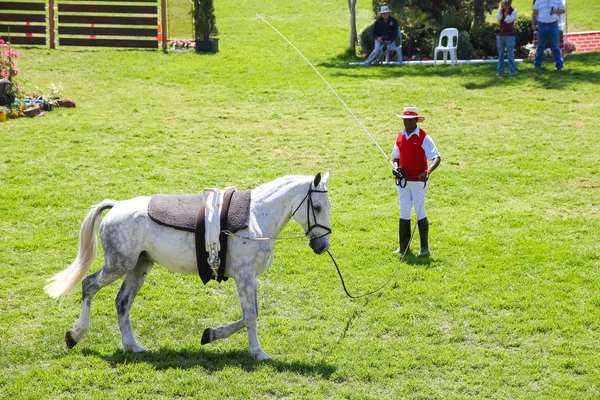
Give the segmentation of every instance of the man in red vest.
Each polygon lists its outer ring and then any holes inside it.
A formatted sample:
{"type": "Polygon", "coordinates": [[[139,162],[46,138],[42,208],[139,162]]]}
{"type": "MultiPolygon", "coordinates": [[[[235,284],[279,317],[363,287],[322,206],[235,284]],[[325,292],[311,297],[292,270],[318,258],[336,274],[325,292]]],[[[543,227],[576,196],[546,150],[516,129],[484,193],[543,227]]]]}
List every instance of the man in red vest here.
{"type": "Polygon", "coordinates": [[[428,222],[425,210],[425,199],[428,186],[428,180],[431,173],[437,168],[441,161],[440,155],[431,137],[422,129],[417,126],[417,122],[422,122],[425,118],[418,114],[418,109],[414,107],[405,107],[402,115],[396,115],[403,119],[405,129],[398,133],[392,154],[394,166],[393,175],[397,178],[400,207],[399,232],[399,247],[397,251],[403,254],[408,251],[411,233],[411,210],[414,205],[421,243],[421,248],[419,256],[429,256],[428,235],[428,222]]]}

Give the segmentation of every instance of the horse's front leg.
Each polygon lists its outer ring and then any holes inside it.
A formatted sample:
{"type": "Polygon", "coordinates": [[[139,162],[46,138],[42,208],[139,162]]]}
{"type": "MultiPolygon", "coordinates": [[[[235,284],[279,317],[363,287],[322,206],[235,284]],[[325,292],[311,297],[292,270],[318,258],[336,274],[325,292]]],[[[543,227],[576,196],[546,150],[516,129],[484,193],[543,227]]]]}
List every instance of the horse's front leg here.
{"type": "Polygon", "coordinates": [[[239,277],[236,282],[239,298],[243,314],[243,322],[247,329],[247,333],[249,342],[249,350],[251,355],[256,359],[260,361],[265,360],[269,360],[272,358],[263,351],[259,343],[257,335],[257,318],[258,314],[257,299],[257,283],[256,279],[253,275],[252,277],[239,277]]]}
{"type": "Polygon", "coordinates": [[[250,350],[251,355],[258,360],[268,360],[272,358],[262,350],[258,341],[256,328],[257,324],[258,309],[257,302],[257,286],[255,278],[241,278],[236,280],[236,284],[243,313],[243,318],[226,325],[215,328],[210,327],[205,329],[202,336],[201,344],[207,344],[219,339],[223,339],[228,337],[235,333],[245,326],[247,327],[250,350]]]}
{"type": "Polygon", "coordinates": [[[244,322],[242,318],[229,324],[215,328],[209,327],[204,330],[201,340],[202,345],[213,342],[215,340],[227,338],[238,331],[244,327],[244,322]]]}

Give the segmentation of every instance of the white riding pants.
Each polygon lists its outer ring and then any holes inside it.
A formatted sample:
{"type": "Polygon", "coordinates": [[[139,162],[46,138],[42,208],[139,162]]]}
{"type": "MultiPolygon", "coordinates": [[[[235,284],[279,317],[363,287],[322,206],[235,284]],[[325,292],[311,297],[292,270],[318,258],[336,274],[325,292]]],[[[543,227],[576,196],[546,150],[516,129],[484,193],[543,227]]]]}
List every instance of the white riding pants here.
{"type": "Polygon", "coordinates": [[[411,220],[411,211],[413,203],[417,220],[418,221],[426,217],[425,205],[425,201],[428,185],[429,187],[429,182],[424,186],[424,182],[418,181],[414,182],[408,180],[404,188],[398,186],[398,191],[400,207],[400,219],[411,220]]]}
{"type": "MultiPolygon", "coordinates": [[[[374,49],[370,54],[366,61],[365,60],[365,64],[369,64],[375,61],[378,56],[382,53],[382,43],[378,43],[380,42],[376,40],[374,42],[374,49]]],[[[387,47],[387,51],[398,51],[398,47],[396,45],[395,41],[390,43],[389,43],[387,47]]]]}

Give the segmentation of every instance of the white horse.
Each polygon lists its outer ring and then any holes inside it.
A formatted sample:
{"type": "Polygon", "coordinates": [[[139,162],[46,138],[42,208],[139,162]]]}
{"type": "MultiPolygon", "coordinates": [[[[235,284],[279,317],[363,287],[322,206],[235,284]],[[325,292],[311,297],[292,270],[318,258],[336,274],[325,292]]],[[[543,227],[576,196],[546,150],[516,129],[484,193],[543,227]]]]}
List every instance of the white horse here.
{"type": "MultiPolygon", "coordinates": [[[[69,348],[75,346],[89,329],[91,300],[98,290],[125,276],[124,281],[115,301],[122,338],[122,350],[137,352],[146,350],[135,341],[130,322],[130,309],[135,298],[152,266],[156,263],[176,272],[197,276],[197,266],[194,233],[175,229],[158,224],[149,218],[147,211],[150,197],[138,197],[124,201],[106,200],[92,207],[81,225],[78,256],[71,265],[50,279],[44,290],[54,298],[70,293],[82,281],[82,300],[80,317],[66,334],[66,343],[69,348]],[[96,255],[97,245],[96,234],[99,224],[101,241],[104,251],[104,263],[101,269],[94,274],[86,275],[96,255]],[[110,209],[100,225],[100,217],[104,209],[110,209]]],[[[225,275],[235,280],[243,314],[242,319],[216,328],[206,328],[201,339],[202,344],[229,337],[243,327],[247,329],[250,353],[256,360],[267,360],[271,357],[263,351],[257,338],[257,277],[269,267],[274,258],[274,240],[253,240],[247,238],[276,238],[291,218],[297,221],[303,228],[309,240],[308,244],[317,255],[329,249],[330,239],[330,202],[326,187],[331,171],[327,171],[322,180],[320,172],[316,177],[302,176],[286,176],[251,190],[250,214],[247,228],[228,238],[225,275]]]]}

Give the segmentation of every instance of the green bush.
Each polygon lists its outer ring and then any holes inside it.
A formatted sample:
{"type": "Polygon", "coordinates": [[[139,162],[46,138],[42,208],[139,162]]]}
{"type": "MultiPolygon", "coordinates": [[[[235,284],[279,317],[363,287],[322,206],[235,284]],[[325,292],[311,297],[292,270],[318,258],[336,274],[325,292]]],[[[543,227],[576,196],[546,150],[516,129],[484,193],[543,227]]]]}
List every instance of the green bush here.
{"type": "Polygon", "coordinates": [[[198,39],[208,40],[213,36],[218,34],[218,30],[216,26],[216,18],[214,14],[214,9],[213,0],[195,0],[192,14],[194,22],[195,34],[195,38],[198,39]]]}
{"type": "Polygon", "coordinates": [[[471,42],[473,46],[473,56],[477,58],[493,56],[497,56],[496,34],[495,31],[497,24],[487,23],[480,26],[475,26],[471,29],[470,36],[471,42]]]}
{"type": "Polygon", "coordinates": [[[515,48],[519,49],[523,47],[528,44],[533,42],[533,30],[531,26],[531,17],[527,16],[523,16],[519,15],[515,22],[516,35],[515,48]]]}
{"type": "Polygon", "coordinates": [[[432,47],[435,41],[434,25],[427,13],[417,9],[412,9],[406,8],[403,13],[397,16],[400,28],[403,32],[403,56],[414,56],[421,59],[424,56],[429,56],[432,52],[433,48],[437,43],[432,47]]]}
{"type": "Polygon", "coordinates": [[[473,45],[472,45],[469,33],[465,31],[460,31],[459,33],[457,49],[457,59],[468,60],[472,59],[473,53],[473,45]]]}
{"type": "Polygon", "coordinates": [[[440,28],[440,31],[446,28],[455,28],[459,30],[459,32],[466,31],[470,31],[473,21],[473,16],[465,9],[460,10],[450,10],[442,12],[442,20],[440,28]]]}
{"type": "Polygon", "coordinates": [[[367,55],[373,51],[374,47],[374,39],[373,32],[374,24],[368,24],[358,33],[358,40],[360,47],[360,54],[367,55]]]}

